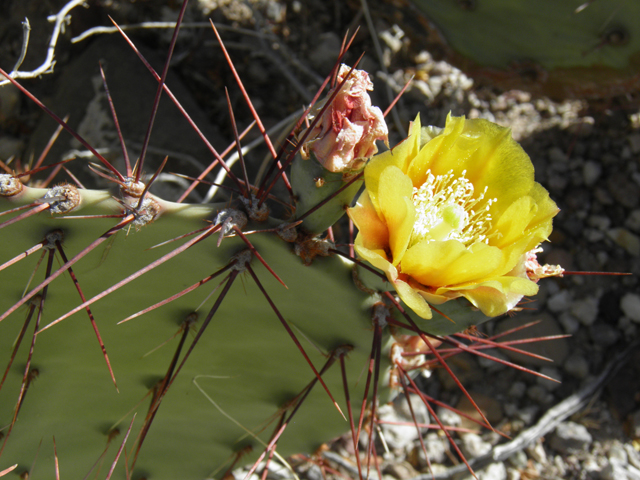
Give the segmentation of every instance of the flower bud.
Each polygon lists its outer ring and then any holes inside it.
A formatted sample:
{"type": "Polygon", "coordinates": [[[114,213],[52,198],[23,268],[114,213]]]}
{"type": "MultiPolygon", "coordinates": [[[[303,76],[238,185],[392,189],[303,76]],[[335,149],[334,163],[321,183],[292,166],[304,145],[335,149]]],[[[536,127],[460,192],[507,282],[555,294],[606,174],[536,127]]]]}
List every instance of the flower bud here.
{"type": "Polygon", "coordinates": [[[312,129],[301,149],[301,154],[304,159],[309,159],[312,152],[318,161],[330,172],[342,172],[346,170],[358,170],[363,167],[367,159],[377,153],[376,140],[383,140],[388,146],[388,130],[381,110],[377,107],[372,106],[368,91],[373,91],[373,84],[364,70],[353,70],[344,84],[339,87],[351,69],[344,64],[340,67],[335,88],[329,91],[327,98],[315,105],[309,116],[310,121],[316,117],[334,93],[336,88],[341,88],[312,129]]]}

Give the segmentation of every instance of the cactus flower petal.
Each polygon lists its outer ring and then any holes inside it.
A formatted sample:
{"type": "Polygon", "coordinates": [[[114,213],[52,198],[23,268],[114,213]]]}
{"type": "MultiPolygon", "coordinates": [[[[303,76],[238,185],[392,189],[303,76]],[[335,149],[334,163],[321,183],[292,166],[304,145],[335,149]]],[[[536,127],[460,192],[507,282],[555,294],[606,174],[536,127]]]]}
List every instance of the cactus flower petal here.
{"type": "MultiPolygon", "coordinates": [[[[346,170],[356,170],[362,168],[366,160],[378,152],[375,141],[380,140],[388,142],[388,129],[381,110],[373,106],[368,91],[373,90],[373,85],[367,73],[361,70],[353,71],[309,134],[308,139],[301,148],[301,155],[306,159],[313,153],[317,160],[330,172],[342,172],[346,170]]],[[[335,93],[331,90],[324,101],[318,102],[309,117],[313,119],[324,107],[328,99],[335,93]]],[[[337,88],[349,73],[351,69],[343,64],[340,68],[337,79],[337,88]]]]}
{"type": "Polygon", "coordinates": [[[362,258],[384,272],[402,300],[422,318],[431,318],[430,304],[440,304],[453,298],[464,297],[488,316],[495,316],[514,309],[523,296],[537,294],[536,280],[543,275],[535,259],[536,248],[551,233],[552,221],[558,210],[545,189],[534,181],[533,165],[524,151],[511,137],[509,130],[484,120],[471,120],[449,116],[442,132],[421,128],[419,117],[412,124],[408,137],[395,148],[374,157],[365,168],[365,191],[349,214],[359,230],[354,247],[362,258]]]}

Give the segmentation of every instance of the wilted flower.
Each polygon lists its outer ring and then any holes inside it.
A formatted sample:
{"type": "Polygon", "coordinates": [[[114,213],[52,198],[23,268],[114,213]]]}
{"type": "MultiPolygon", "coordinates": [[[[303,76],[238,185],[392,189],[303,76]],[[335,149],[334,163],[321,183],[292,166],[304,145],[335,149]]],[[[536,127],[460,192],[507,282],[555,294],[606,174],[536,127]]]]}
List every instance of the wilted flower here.
{"type": "Polygon", "coordinates": [[[538,286],[527,274],[528,253],[546,240],[552,229],[552,218],[559,211],[545,189],[534,181],[534,170],[529,157],[511,137],[510,130],[484,120],[469,120],[449,116],[444,130],[422,129],[418,116],[411,126],[409,137],[392,150],[375,156],[365,168],[365,191],[349,214],[359,229],[354,248],[361,257],[384,272],[403,301],[421,317],[431,318],[430,304],[439,304],[457,297],[465,297],[486,315],[495,316],[513,309],[523,296],[537,294],[538,286]]]}
{"type": "MultiPolygon", "coordinates": [[[[370,97],[367,92],[373,90],[373,85],[365,71],[354,69],[349,77],[313,129],[301,149],[301,155],[307,160],[312,152],[321,164],[330,172],[342,172],[346,170],[355,170],[361,168],[367,159],[377,153],[376,140],[382,140],[387,144],[388,130],[380,108],[372,106],[370,97]]],[[[318,114],[335,90],[333,89],[328,92],[327,99],[317,103],[309,117],[312,119],[318,114]]],[[[344,64],[340,67],[335,88],[338,88],[351,69],[344,64]]]]}

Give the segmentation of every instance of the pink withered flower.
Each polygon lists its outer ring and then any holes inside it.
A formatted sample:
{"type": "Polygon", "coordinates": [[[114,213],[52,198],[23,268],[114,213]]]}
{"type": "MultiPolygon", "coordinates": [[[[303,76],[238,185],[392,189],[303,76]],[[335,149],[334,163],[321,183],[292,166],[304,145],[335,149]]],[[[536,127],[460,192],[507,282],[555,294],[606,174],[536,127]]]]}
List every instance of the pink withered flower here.
{"type": "MultiPolygon", "coordinates": [[[[330,172],[342,172],[346,170],[358,170],[365,164],[367,159],[377,153],[378,149],[375,142],[382,139],[388,147],[388,129],[381,110],[377,107],[372,106],[368,91],[373,91],[373,85],[367,72],[354,69],[349,77],[313,129],[301,149],[301,154],[304,159],[309,159],[312,152],[319,162],[330,172]]],[[[330,90],[325,100],[318,102],[309,115],[310,120],[316,117],[350,71],[350,67],[344,64],[340,67],[335,88],[330,90]]]]}

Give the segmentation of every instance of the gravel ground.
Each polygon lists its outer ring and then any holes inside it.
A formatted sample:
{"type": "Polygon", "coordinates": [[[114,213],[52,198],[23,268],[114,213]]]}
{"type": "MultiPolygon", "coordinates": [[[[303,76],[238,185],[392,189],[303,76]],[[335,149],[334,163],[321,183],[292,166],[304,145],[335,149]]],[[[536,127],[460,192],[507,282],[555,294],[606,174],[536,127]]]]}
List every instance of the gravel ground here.
{"type": "MultiPolygon", "coordinates": [[[[453,436],[468,458],[480,457],[476,474],[482,479],[640,479],[640,351],[634,347],[640,325],[640,113],[623,98],[591,105],[581,100],[551,100],[515,90],[503,92],[478,84],[438,57],[438,48],[416,34],[419,24],[405,5],[398,10],[389,3],[371,2],[373,35],[359,2],[233,1],[193,0],[187,21],[202,22],[209,17],[234,29],[222,32],[239,71],[267,127],[272,126],[307,103],[334,62],[344,32],[361,25],[347,59],[348,64],[365,51],[360,67],[370,72],[375,82],[374,102],[384,108],[411,76],[415,77],[392,114],[392,145],[403,136],[408,123],[419,111],[424,124],[443,125],[447,113],[486,118],[509,127],[533,160],[537,177],[561,208],[542,259],[577,272],[627,272],[632,276],[571,275],[541,282],[540,294],[518,315],[498,319],[479,328],[480,334],[491,335],[535,319],[542,322],[521,333],[526,337],[567,334],[568,338],[538,343],[529,348],[554,360],[551,364],[500,352],[493,355],[514,361],[558,380],[557,384],[491,361],[460,355],[450,363],[495,427],[513,438],[530,433],[529,444],[516,444],[505,459],[495,455],[507,441],[491,430],[453,436]],[[572,407],[565,400],[596,390],[572,407]],[[537,429],[550,411],[552,419],[537,429]],[[379,42],[379,54],[372,40],[374,36],[379,42]]],[[[92,85],[98,58],[107,58],[107,70],[113,95],[135,95],[146,87],[141,78],[131,74],[137,61],[113,36],[95,37],[70,46],[68,39],[96,25],[108,25],[107,13],[122,23],[173,20],[177,14],[176,2],[104,1],[87,10],[78,9],[58,48],[55,74],[24,82],[59,112],[71,112],[74,128],[86,128],[98,146],[114,149],[115,141],[111,127],[80,122],[101,92],[92,85]]],[[[185,29],[174,56],[172,72],[179,97],[212,139],[231,138],[222,87],[228,85],[241,129],[249,118],[209,29],[185,29]]],[[[51,133],[51,121],[44,120],[33,105],[0,88],[0,159],[39,152],[51,133]]],[[[21,47],[19,21],[27,14],[34,30],[24,70],[41,64],[49,28],[42,19],[65,3],[60,1],[40,2],[7,1],[0,23],[0,57],[3,68],[10,68],[21,47]]],[[[381,426],[386,445],[378,444],[384,478],[431,478],[414,427],[381,426]]],[[[166,151],[182,153],[175,168],[197,171],[198,149],[168,117],[157,125],[158,133],[152,143],[161,159],[166,151]]],[[[440,478],[466,478],[468,474],[452,467],[461,463],[442,434],[422,431],[433,471],[440,478]]],[[[425,393],[473,414],[459,390],[440,369],[420,381],[425,393]]],[[[136,41],[161,65],[171,31],[148,30],[135,35],[136,41]]],[[[323,462],[353,477],[353,454],[343,438],[331,444],[323,462]]],[[[129,137],[138,141],[146,126],[145,109],[138,105],[127,115],[129,137]]],[[[314,480],[322,473],[317,465],[297,458],[299,475],[314,480]]],[[[387,419],[406,419],[406,399],[380,412],[387,419]]],[[[444,424],[472,427],[463,417],[442,408],[439,415],[444,424]]],[[[62,138],[51,153],[54,158],[75,147],[62,138]]],[[[161,196],[170,197],[172,185],[165,182],[161,196]]],[[[272,478],[284,478],[275,470],[272,478]]]]}

